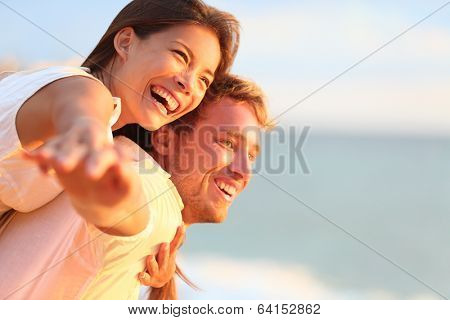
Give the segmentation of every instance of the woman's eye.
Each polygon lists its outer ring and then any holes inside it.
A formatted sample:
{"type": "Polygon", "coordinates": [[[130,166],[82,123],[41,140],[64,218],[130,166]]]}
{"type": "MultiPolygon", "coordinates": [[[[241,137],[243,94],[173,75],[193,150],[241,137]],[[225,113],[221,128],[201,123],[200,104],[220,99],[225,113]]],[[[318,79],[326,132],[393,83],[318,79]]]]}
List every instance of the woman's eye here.
{"type": "Polygon", "coordinates": [[[210,85],[210,80],[208,78],[204,77],[201,78],[201,79],[205,84],[208,89],[210,85]]]}
{"type": "Polygon", "coordinates": [[[256,157],[254,155],[250,154],[248,154],[248,157],[250,161],[254,161],[256,157]]]}
{"type": "Polygon", "coordinates": [[[188,55],[187,57],[187,54],[182,51],[178,50],[173,50],[173,52],[174,52],[182,58],[187,65],[189,61],[188,55]]]}

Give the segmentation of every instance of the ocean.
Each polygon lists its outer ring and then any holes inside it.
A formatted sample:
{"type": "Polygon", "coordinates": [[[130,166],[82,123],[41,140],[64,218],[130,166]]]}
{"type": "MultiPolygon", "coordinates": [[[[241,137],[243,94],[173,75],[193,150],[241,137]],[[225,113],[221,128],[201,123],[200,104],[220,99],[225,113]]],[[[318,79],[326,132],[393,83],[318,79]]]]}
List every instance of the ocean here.
{"type": "Polygon", "coordinates": [[[231,207],[227,221],[219,225],[194,225],[188,229],[186,242],[181,251],[181,261],[185,271],[204,291],[196,293],[182,285],[181,298],[234,299],[437,299],[450,296],[450,142],[449,137],[411,136],[388,136],[364,134],[345,135],[341,133],[316,133],[312,129],[301,147],[301,159],[295,158],[295,170],[289,170],[289,163],[279,166],[273,160],[282,157],[288,158],[293,149],[289,141],[298,140],[299,133],[293,133],[282,144],[278,141],[263,149],[258,170],[250,184],[231,207]],[[307,165],[307,170],[300,165],[303,160],[307,165]]]}

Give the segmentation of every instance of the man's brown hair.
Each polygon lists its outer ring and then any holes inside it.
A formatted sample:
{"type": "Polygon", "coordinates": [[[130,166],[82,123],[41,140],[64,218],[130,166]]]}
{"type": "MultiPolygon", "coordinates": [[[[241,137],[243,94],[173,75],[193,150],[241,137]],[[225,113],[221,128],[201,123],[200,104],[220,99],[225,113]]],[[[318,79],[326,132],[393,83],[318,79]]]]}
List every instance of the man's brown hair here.
{"type": "Polygon", "coordinates": [[[229,74],[219,79],[215,80],[212,85],[208,90],[201,104],[195,109],[181,118],[174,121],[167,125],[173,128],[178,128],[175,130],[183,130],[185,126],[190,127],[195,126],[196,122],[203,117],[205,108],[209,108],[210,105],[218,102],[225,98],[229,98],[239,103],[245,103],[251,106],[261,128],[266,129],[270,129],[273,125],[269,119],[269,117],[265,95],[259,86],[255,83],[251,81],[235,75],[229,74]]]}

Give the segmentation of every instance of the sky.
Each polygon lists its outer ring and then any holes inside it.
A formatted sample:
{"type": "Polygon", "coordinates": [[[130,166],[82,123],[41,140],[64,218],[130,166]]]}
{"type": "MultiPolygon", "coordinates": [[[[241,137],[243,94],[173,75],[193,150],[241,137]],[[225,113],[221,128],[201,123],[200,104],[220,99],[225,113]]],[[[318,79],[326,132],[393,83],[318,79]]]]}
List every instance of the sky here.
{"type": "MultiPolygon", "coordinates": [[[[320,90],[316,91],[338,75],[443,5],[444,1],[299,1],[231,1],[215,0],[208,3],[235,14],[242,23],[242,43],[233,71],[259,83],[267,93],[272,115],[276,117],[300,101],[299,105],[278,119],[281,125],[309,125],[316,131],[351,132],[365,132],[378,134],[449,135],[450,131],[449,120],[450,112],[450,5],[444,8],[320,90]]],[[[0,20],[10,28],[2,30],[2,40],[0,44],[0,64],[16,64],[20,69],[58,63],[77,64],[89,53],[116,14],[128,1],[39,1],[39,5],[21,0],[3,0],[0,4],[0,20]],[[27,21],[23,17],[41,27],[45,32],[27,21]],[[59,39],[64,45],[53,38],[59,39]]]]}

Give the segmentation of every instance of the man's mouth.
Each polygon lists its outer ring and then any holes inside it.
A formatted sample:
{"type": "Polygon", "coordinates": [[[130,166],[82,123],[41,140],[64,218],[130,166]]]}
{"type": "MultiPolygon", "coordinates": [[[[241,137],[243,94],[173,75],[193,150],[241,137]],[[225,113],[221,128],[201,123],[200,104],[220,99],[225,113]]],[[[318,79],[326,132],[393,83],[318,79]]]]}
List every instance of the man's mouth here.
{"type": "Polygon", "coordinates": [[[236,194],[237,194],[237,188],[223,181],[219,180],[214,180],[215,183],[218,188],[224,195],[225,199],[229,200],[227,201],[232,201],[236,194]]]}
{"type": "Polygon", "coordinates": [[[175,98],[169,91],[159,86],[151,86],[150,91],[154,102],[159,108],[161,112],[165,115],[167,115],[173,113],[178,109],[179,105],[178,101],[175,98]]]}

